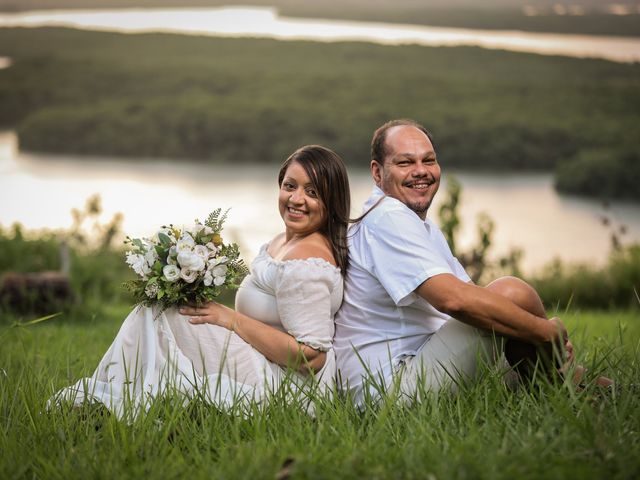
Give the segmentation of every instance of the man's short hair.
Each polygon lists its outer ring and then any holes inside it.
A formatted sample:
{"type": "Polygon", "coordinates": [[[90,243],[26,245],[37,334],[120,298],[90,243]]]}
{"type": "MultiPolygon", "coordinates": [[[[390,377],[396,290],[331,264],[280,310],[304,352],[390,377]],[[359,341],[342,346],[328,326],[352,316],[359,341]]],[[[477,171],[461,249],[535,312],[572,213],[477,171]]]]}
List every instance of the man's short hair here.
{"type": "Polygon", "coordinates": [[[371,145],[371,159],[382,165],[387,154],[386,147],[386,137],[388,129],[398,126],[412,126],[425,133],[433,145],[433,138],[429,131],[422,124],[410,119],[395,119],[385,123],[374,132],[371,145]]]}

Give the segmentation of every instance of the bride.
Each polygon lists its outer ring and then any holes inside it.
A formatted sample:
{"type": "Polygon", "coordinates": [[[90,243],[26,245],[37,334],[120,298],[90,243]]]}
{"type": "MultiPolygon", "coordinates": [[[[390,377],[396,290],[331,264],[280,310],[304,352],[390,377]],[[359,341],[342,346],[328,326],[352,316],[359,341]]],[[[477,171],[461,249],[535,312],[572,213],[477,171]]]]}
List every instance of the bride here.
{"type": "Polygon", "coordinates": [[[170,309],[158,315],[157,308],[136,307],[129,315],[93,375],[59,391],[49,402],[70,401],[77,406],[85,402],[100,402],[119,417],[134,417],[149,406],[150,400],[168,392],[178,392],[188,399],[197,395],[223,409],[261,404],[281,388],[286,388],[289,395],[308,397],[311,392],[322,393],[332,387],[335,373],[335,358],[332,346],[334,328],[333,317],[342,302],[343,278],[347,265],[346,234],[350,209],[349,185],[345,167],[340,157],[327,148],[313,145],[299,148],[283,164],[278,175],[279,191],[278,206],[285,230],[262,247],[237,293],[235,310],[214,302],[199,307],[189,306],[170,309]]]}

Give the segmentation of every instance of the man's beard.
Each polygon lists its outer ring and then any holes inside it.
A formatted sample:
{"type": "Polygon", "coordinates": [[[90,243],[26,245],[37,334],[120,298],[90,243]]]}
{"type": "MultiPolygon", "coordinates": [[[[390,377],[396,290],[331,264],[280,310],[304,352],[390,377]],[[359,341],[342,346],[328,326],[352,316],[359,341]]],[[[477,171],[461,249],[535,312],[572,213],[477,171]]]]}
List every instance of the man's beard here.
{"type": "Polygon", "coordinates": [[[421,217],[426,217],[427,212],[431,202],[414,202],[412,203],[408,203],[406,204],[408,208],[409,208],[421,217]]]}

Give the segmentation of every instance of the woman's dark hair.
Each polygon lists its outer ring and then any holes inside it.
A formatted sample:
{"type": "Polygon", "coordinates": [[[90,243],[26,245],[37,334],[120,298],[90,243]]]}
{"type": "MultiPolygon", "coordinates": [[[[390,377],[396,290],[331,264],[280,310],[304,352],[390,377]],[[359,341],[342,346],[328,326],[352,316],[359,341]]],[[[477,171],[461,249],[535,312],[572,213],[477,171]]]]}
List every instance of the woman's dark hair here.
{"type": "Polygon", "coordinates": [[[327,148],[317,145],[308,145],[300,148],[288,157],[282,165],[278,177],[278,184],[281,185],[288,167],[295,162],[301,165],[310,179],[312,185],[316,191],[324,209],[325,217],[325,224],[319,229],[329,241],[336,264],[345,275],[348,264],[347,232],[350,210],[350,190],[347,172],[343,161],[339,155],[327,148]]]}

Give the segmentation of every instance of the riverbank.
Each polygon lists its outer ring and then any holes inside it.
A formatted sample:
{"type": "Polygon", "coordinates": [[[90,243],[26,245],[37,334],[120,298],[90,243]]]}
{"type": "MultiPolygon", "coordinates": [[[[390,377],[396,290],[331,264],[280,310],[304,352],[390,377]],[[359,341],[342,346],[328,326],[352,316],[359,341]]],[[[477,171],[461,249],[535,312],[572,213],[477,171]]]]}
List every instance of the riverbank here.
{"type": "Polygon", "coordinates": [[[431,2],[427,5],[411,0],[403,0],[386,3],[366,0],[352,0],[348,3],[340,0],[327,0],[320,2],[302,2],[296,0],[203,0],[70,0],[0,0],[0,11],[10,12],[36,10],[114,8],[175,8],[255,5],[276,7],[282,15],[292,17],[368,21],[449,27],[496,30],[516,30],[532,32],[565,33],[592,35],[640,36],[640,12],[635,4],[599,5],[587,2],[574,2],[568,7],[549,5],[549,2],[530,0],[526,6],[520,7],[507,2],[493,1],[479,3],[474,0],[450,2],[431,2]]]}

